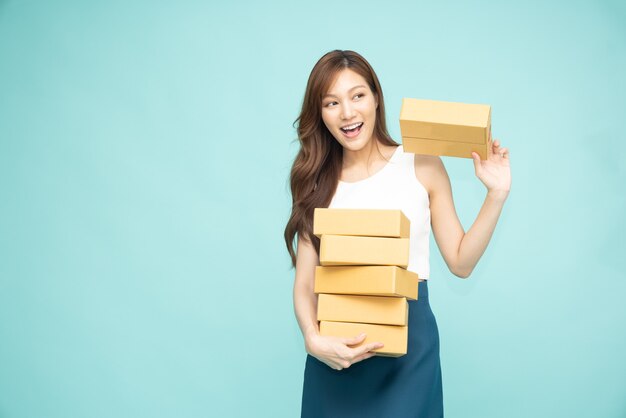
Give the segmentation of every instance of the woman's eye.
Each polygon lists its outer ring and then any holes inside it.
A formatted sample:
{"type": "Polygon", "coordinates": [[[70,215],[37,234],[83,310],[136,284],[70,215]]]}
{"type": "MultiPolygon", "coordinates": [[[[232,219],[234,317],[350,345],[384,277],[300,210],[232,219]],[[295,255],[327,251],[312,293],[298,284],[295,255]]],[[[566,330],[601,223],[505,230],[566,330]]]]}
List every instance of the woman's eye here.
{"type": "Polygon", "coordinates": [[[338,103],[336,102],[329,102],[324,106],[329,107],[330,107],[338,103]]]}
{"type": "Polygon", "coordinates": [[[361,93],[359,93],[355,95],[354,98],[358,98],[357,99],[362,97],[365,95],[361,93]]]}

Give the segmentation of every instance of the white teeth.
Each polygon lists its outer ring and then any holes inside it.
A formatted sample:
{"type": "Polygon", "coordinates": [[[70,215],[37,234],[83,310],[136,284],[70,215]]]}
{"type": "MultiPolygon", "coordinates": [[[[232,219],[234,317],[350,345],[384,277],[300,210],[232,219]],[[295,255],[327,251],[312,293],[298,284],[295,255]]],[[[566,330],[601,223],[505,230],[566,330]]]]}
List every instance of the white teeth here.
{"type": "Polygon", "coordinates": [[[355,128],[361,125],[363,123],[355,123],[355,124],[344,127],[343,127],[340,129],[346,130],[350,130],[355,128]]]}

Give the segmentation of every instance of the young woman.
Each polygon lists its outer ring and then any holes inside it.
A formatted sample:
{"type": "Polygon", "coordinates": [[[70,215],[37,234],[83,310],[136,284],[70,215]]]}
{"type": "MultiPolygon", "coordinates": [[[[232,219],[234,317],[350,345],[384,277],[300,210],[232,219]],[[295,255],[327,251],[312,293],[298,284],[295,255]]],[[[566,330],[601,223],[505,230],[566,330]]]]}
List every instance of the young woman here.
{"type": "Polygon", "coordinates": [[[440,251],[450,271],[461,278],[467,278],[486,249],[510,189],[511,180],[508,151],[495,139],[491,158],[483,161],[473,152],[474,172],[487,188],[486,200],[471,228],[465,233],[456,213],[448,175],[439,157],[406,153],[387,133],[383,95],[377,76],[367,61],[356,52],[336,50],[325,54],[313,68],[307,84],[301,113],[296,122],[301,147],[291,170],[292,213],[285,230],[286,244],[296,270],[293,298],[296,317],[304,337],[307,354],[302,401],[302,417],[443,417],[442,386],[437,325],[428,301],[429,255],[429,236],[431,228],[440,251]],[[366,335],[338,337],[321,336],[316,318],[317,298],[313,290],[315,268],[319,263],[319,239],[312,234],[313,212],[316,207],[401,209],[411,222],[409,270],[420,276],[418,301],[409,301],[409,331],[408,354],[398,358],[375,356],[374,350],[383,346],[378,341],[362,345],[366,335]]]}

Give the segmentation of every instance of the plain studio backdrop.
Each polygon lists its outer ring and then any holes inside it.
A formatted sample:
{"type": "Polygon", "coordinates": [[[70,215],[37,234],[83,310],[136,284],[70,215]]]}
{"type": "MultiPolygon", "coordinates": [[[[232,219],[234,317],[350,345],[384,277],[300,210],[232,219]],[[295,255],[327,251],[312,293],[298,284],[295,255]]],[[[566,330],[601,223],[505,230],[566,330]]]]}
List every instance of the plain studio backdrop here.
{"type": "MultiPolygon", "coordinates": [[[[401,98],[410,97],[492,105],[493,132],[511,152],[513,186],[491,243],[471,277],[465,281],[450,274],[431,238],[431,304],[440,328],[445,410],[448,417],[626,417],[626,305],[625,220],[626,9],[621,1],[567,2],[376,2],[372,1],[254,2],[50,1],[0,0],[0,417],[298,417],[306,352],[292,307],[293,276],[282,235],[292,202],[288,191],[288,172],[298,147],[293,123],[299,112],[308,75],[318,58],[331,49],[353,49],[370,61],[383,83],[390,133],[398,142],[401,98]]],[[[487,192],[475,175],[471,160],[442,157],[451,179],[457,211],[466,230],[471,226],[487,192]]]]}

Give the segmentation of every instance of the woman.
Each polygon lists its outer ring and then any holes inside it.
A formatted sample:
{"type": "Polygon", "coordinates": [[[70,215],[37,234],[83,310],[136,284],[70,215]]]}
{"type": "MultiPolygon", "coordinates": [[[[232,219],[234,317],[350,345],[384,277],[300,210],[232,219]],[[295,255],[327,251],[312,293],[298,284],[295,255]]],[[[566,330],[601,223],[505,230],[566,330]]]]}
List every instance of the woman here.
{"type": "Polygon", "coordinates": [[[294,299],[295,314],[304,337],[307,354],[302,403],[302,417],[443,417],[442,387],[437,324],[428,303],[429,253],[429,234],[431,229],[444,259],[451,272],[461,278],[467,278],[486,249],[510,189],[511,180],[508,151],[494,140],[492,157],[482,162],[476,153],[472,153],[476,175],[488,189],[485,201],[473,225],[465,233],[456,213],[448,175],[439,157],[405,153],[389,135],[386,126],[383,93],[376,75],[367,61],[356,52],[335,50],[324,55],[313,68],[307,84],[302,110],[296,122],[301,147],[291,170],[292,212],[285,230],[285,240],[295,268],[294,299]],[[313,290],[315,268],[319,263],[319,239],[312,234],[313,212],[315,207],[401,209],[411,222],[409,269],[420,276],[418,301],[409,301],[409,338],[407,355],[397,358],[375,356],[374,350],[383,346],[380,342],[362,343],[366,335],[338,337],[321,336],[316,318],[317,298],[313,290]],[[293,247],[297,233],[297,250],[293,247]]]}

